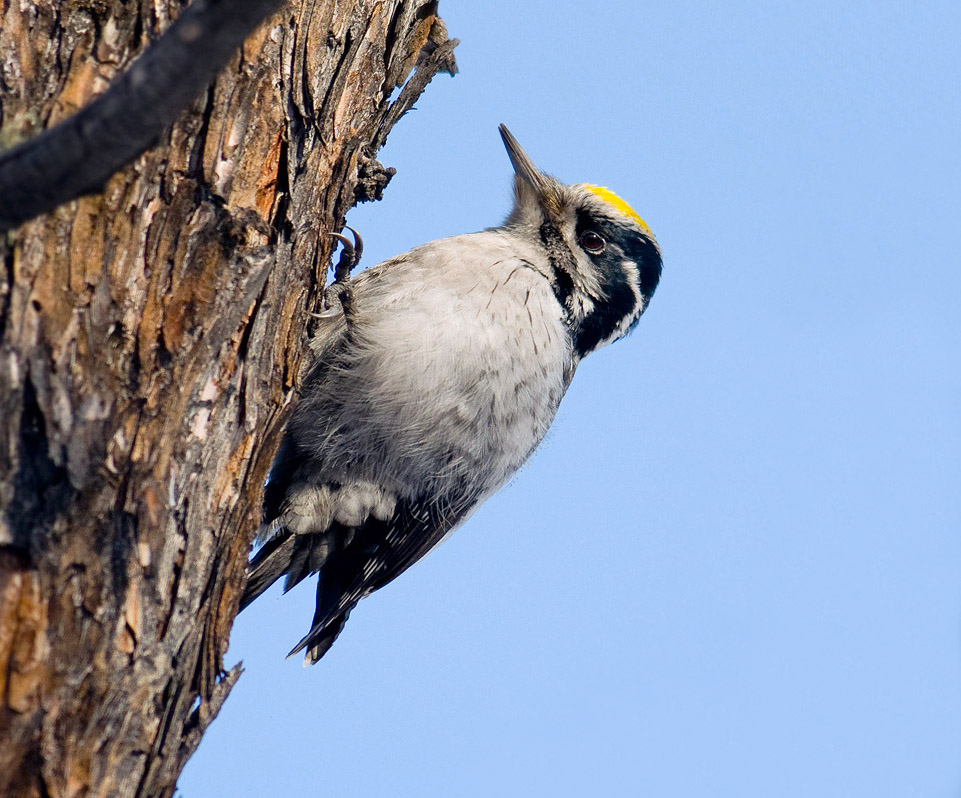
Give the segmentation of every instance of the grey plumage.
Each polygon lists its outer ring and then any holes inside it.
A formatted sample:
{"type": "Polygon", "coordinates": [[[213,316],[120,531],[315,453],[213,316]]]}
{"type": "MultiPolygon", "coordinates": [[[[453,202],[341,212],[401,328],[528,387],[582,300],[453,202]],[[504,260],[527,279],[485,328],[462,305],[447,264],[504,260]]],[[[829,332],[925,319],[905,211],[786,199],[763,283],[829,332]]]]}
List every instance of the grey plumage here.
{"type": "Polygon", "coordinates": [[[514,209],[503,227],[431,242],[365,271],[351,282],[348,310],[324,315],[311,343],[313,358],[265,491],[263,544],[251,561],[243,607],[283,575],[286,590],[312,573],[320,573],[316,610],[311,629],[291,653],[306,649],[305,662],[314,663],[329,649],[356,602],[402,573],[448,534],[525,462],[548,430],[580,359],[591,350],[625,334],[644,310],[660,275],[660,253],[646,225],[615,196],[591,186],[566,186],[538,171],[503,126],[501,131],[516,171],[514,209]]]}

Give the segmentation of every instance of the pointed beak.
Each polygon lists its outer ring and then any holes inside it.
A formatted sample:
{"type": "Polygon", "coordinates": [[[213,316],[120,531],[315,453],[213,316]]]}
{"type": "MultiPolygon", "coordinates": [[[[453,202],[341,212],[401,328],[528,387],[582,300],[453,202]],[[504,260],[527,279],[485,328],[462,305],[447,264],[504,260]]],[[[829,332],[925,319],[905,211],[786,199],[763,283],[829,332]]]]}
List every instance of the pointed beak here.
{"type": "Polygon", "coordinates": [[[542,198],[548,194],[548,181],[540,170],[535,166],[530,158],[504,124],[499,124],[499,131],[512,164],[516,175],[525,181],[542,198]]]}

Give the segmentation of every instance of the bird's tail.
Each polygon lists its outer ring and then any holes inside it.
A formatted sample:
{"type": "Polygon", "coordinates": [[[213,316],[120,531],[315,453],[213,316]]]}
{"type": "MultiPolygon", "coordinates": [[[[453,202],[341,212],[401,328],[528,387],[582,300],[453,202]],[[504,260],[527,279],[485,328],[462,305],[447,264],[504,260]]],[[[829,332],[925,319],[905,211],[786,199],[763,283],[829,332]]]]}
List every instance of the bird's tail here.
{"type": "Polygon", "coordinates": [[[329,621],[313,624],[309,633],[287,654],[288,658],[306,649],[304,660],[304,666],[314,665],[329,650],[341,632],[349,615],[349,609],[329,621]]]}
{"type": "Polygon", "coordinates": [[[356,603],[357,599],[345,601],[346,587],[343,568],[327,568],[321,575],[317,585],[315,611],[309,631],[289,653],[288,658],[306,649],[304,661],[305,666],[314,664],[327,652],[341,632],[352,608],[356,603]]]}
{"type": "Polygon", "coordinates": [[[277,536],[265,542],[258,550],[247,566],[247,581],[240,605],[240,611],[244,609],[264,592],[287,571],[291,559],[291,555],[294,544],[294,538],[290,535],[277,536]]]}
{"type": "MultiPolygon", "coordinates": [[[[298,535],[282,530],[260,547],[248,565],[247,582],[240,606],[242,611],[280,578],[286,576],[284,588],[285,592],[311,574],[320,571],[330,552],[329,544],[322,535],[298,535]]],[[[316,608],[310,631],[287,656],[291,656],[305,649],[305,665],[313,665],[328,651],[342,630],[350,611],[340,603],[343,587],[335,577],[321,575],[318,585],[316,608]]]]}
{"type": "Polygon", "coordinates": [[[312,573],[319,572],[329,552],[329,548],[322,535],[297,535],[283,529],[260,547],[247,566],[247,583],[240,604],[240,610],[244,609],[270,587],[277,580],[286,575],[284,590],[286,592],[312,573]]]}

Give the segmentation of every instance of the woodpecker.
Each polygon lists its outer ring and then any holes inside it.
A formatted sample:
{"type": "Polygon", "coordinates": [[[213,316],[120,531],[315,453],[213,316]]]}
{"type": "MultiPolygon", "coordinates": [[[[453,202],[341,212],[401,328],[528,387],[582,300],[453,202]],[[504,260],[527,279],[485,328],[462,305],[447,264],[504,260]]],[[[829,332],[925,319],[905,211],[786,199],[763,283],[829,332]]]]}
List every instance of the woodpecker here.
{"type": "Polygon", "coordinates": [[[662,267],[661,251],[649,227],[628,204],[606,188],[585,184],[566,185],[539,170],[503,124],[500,133],[515,172],[513,209],[501,226],[426,243],[349,278],[350,255],[362,247],[337,234],[346,249],[310,346],[313,355],[266,485],[259,548],[250,561],[242,609],[284,575],[286,591],[312,574],[319,574],[315,612],[310,629],[289,654],[305,651],[305,665],[315,663],[329,650],[357,602],[400,575],[446,537],[518,470],[544,438],[580,361],[591,352],[626,335],[636,325],[658,285],[662,267]]]}

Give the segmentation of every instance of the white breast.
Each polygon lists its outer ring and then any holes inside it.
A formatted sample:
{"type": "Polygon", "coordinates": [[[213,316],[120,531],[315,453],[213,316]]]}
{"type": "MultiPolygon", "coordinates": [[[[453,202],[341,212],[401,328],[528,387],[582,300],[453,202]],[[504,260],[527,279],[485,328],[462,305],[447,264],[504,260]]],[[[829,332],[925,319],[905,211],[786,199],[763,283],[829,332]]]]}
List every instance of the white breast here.
{"type": "Polygon", "coordinates": [[[341,365],[330,370],[310,398],[309,426],[308,439],[327,476],[342,482],[345,475],[373,481],[408,497],[427,491],[437,495],[469,494],[481,500],[499,488],[530,455],[552,422],[571,373],[571,348],[562,313],[536,249],[519,252],[517,242],[497,230],[434,241],[360,275],[354,285],[355,312],[341,365]]]}

